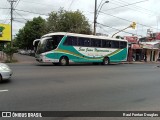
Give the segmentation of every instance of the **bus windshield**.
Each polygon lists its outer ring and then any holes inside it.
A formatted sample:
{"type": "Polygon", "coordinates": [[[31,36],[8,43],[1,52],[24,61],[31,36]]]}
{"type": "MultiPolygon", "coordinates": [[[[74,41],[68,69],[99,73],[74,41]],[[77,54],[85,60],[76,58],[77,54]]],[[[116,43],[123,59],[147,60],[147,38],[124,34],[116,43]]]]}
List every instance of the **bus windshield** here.
{"type": "Polygon", "coordinates": [[[51,36],[49,37],[45,37],[41,39],[38,45],[37,49],[36,54],[40,54],[46,52],[56,49],[63,36],[51,36]]]}
{"type": "Polygon", "coordinates": [[[48,43],[48,41],[51,41],[51,38],[44,38],[40,40],[38,45],[37,48],[36,54],[40,54],[44,52],[47,52],[47,49],[49,49],[50,45],[49,43],[51,42],[48,43]]]}

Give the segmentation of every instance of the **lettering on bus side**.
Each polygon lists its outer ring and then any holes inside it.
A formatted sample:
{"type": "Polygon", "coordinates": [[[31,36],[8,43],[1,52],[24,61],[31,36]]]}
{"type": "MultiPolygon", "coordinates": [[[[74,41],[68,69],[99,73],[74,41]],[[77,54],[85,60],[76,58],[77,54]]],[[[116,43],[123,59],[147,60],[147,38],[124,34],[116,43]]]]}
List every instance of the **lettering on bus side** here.
{"type": "Polygon", "coordinates": [[[86,52],[93,52],[93,49],[87,48],[86,47],[86,52]]]}
{"type": "Polygon", "coordinates": [[[85,49],[81,47],[79,47],[79,51],[85,51],[85,49]]]}
{"type": "Polygon", "coordinates": [[[112,51],[104,49],[92,48],[85,48],[79,47],[78,51],[87,52],[112,52],[112,51]]]}
{"type": "Polygon", "coordinates": [[[108,50],[104,50],[95,48],[95,52],[111,52],[108,50]]]}

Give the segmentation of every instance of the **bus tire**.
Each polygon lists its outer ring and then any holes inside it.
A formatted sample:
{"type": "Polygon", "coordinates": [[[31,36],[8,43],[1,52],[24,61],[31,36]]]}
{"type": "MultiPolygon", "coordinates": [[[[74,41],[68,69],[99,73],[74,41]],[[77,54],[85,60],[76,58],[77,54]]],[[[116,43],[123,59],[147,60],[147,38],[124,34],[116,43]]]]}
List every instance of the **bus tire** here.
{"type": "Polygon", "coordinates": [[[105,57],[103,60],[102,65],[109,65],[110,63],[110,61],[108,57],[105,57]]]}
{"type": "Polygon", "coordinates": [[[68,57],[64,56],[62,56],[59,61],[59,62],[61,66],[65,66],[69,65],[69,61],[68,57]]]}
{"type": "Polygon", "coordinates": [[[2,75],[0,73],[0,83],[1,83],[3,79],[2,80],[2,75]]]}

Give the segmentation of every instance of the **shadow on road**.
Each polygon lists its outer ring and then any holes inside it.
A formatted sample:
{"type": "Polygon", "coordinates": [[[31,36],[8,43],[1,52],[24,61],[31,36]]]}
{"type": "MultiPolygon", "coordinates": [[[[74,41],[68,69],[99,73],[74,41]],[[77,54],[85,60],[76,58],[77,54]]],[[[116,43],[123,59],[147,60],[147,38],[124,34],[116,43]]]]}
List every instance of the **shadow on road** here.
{"type": "Polygon", "coordinates": [[[9,80],[2,80],[4,81],[0,82],[0,86],[2,84],[6,84],[11,83],[11,82],[10,78],[9,80]]]}
{"type": "MultiPolygon", "coordinates": [[[[79,63],[77,64],[70,64],[66,67],[73,66],[98,66],[96,67],[101,66],[105,66],[103,67],[111,66],[124,65],[120,63],[112,63],[108,65],[92,64],[91,64],[87,63],[89,64],[83,63],[79,63]]],[[[37,64],[34,65],[38,66],[59,66],[63,67],[63,66],[56,64],[58,65],[55,65],[51,63],[41,63],[37,64]]]]}

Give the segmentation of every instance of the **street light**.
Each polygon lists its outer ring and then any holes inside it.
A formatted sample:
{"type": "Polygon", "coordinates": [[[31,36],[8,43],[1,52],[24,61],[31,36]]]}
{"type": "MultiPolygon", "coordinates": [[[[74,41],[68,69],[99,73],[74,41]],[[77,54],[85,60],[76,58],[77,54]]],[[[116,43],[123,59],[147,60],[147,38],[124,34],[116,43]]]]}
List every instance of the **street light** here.
{"type": "Polygon", "coordinates": [[[103,0],[101,2],[98,7],[97,9],[97,0],[95,0],[95,6],[94,19],[94,30],[93,34],[96,35],[96,25],[98,16],[100,12],[100,11],[105,3],[109,3],[109,1],[108,0],[103,3],[102,2],[103,0]],[[98,15],[97,13],[98,11],[98,15]]]}
{"type": "Polygon", "coordinates": [[[105,3],[109,3],[109,1],[106,1],[102,4],[101,2],[100,4],[98,8],[97,9],[97,13],[98,11],[96,18],[97,19],[100,12],[100,11],[105,3]]]}

